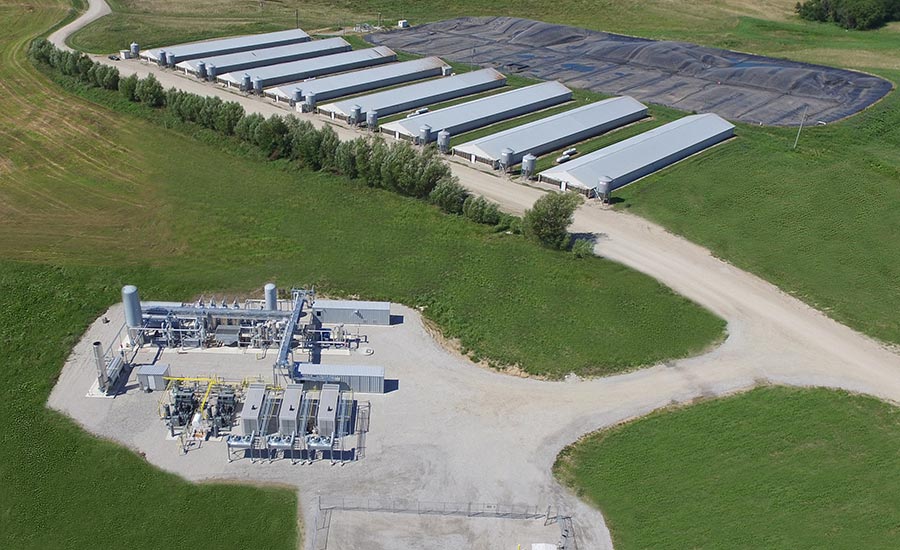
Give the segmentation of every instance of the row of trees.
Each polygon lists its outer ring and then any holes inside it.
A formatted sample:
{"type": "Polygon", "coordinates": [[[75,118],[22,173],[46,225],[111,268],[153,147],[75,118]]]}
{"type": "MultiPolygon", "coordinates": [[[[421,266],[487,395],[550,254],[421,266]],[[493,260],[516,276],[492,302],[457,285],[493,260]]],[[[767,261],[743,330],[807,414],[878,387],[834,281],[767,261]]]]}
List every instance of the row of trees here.
{"type": "Polygon", "coordinates": [[[567,230],[579,200],[572,194],[550,194],[535,203],[522,220],[501,212],[497,205],[481,197],[471,196],[459,183],[434,147],[419,149],[404,141],[388,144],[378,134],[342,142],[329,124],[319,128],[293,116],[246,114],[242,106],[235,102],[227,102],[217,97],[205,97],[171,88],[167,92],[152,74],[140,80],[136,75],[121,78],[117,69],[94,62],[84,54],[61,51],[44,39],[37,39],[30,46],[31,58],[87,85],[118,91],[124,99],[158,109],[164,108],[179,121],[196,124],[222,135],[236,138],[261,150],[269,160],[287,159],[311,170],[325,170],[363,182],[367,185],[428,201],[448,213],[461,215],[477,223],[493,226],[498,230],[523,233],[546,246],[561,249],[571,245],[567,230]]]}
{"type": "Polygon", "coordinates": [[[900,20],[900,0],[807,0],[796,4],[795,9],[801,18],[814,21],[833,22],[847,29],[865,30],[879,27],[890,21],[900,20]]]}

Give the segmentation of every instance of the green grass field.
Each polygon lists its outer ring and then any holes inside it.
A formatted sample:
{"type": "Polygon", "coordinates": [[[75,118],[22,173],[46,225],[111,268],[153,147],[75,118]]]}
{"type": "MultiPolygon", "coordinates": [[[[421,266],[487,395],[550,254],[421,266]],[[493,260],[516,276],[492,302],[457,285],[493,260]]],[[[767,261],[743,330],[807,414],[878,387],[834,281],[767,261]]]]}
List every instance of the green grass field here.
{"type": "Polygon", "coordinates": [[[660,412],[622,426],[591,435],[563,451],[554,467],[557,478],[603,511],[616,549],[810,549],[891,549],[897,546],[900,512],[900,410],[877,400],[832,391],[762,388],[743,395],[703,403],[668,412],[660,412]]]}

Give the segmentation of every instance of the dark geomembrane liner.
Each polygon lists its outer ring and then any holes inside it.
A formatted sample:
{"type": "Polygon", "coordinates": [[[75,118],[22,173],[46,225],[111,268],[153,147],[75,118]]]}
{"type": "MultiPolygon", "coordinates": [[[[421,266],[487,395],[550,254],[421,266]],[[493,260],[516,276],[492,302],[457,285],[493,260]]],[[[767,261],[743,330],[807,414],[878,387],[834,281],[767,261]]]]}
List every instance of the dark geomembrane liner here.
{"type": "Polygon", "coordinates": [[[626,94],[645,102],[660,104],[691,112],[712,112],[730,120],[777,126],[797,126],[807,109],[807,123],[837,121],[874,104],[891,90],[892,84],[884,79],[854,71],[748,54],[678,42],[643,39],[512,17],[473,17],[448,20],[401,30],[371,34],[367,38],[370,42],[421,55],[437,55],[453,61],[469,63],[546,80],[559,80],[570,86],[613,95],[626,94]]]}

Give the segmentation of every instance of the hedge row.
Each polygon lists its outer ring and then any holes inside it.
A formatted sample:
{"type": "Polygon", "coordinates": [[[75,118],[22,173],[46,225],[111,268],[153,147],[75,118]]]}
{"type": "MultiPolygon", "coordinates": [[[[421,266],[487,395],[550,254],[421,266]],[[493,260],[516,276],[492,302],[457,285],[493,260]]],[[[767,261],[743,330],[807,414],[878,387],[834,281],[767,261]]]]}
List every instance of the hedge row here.
{"type": "Polygon", "coordinates": [[[116,68],[98,64],[82,53],[61,51],[44,39],[37,39],[30,45],[29,54],[32,59],[89,85],[118,91],[126,100],[166,110],[181,121],[199,125],[224,136],[230,136],[258,148],[271,160],[288,159],[312,170],[326,170],[363,182],[367,185],[428,201],[450,214],[458,214],[478,223],[493,226],[498,230],[523,233],[552,248],[565,248],[570,241],[565,229],[570,223],[576,202],[572,199],[552,198],[540,202],[552,207],[545,211],[537,205],[525,215],[526,228],[521,219],[501,212],[497,205],[481,197],[471,196],[459,183],[434,147],[419,149],[404,141],[388,144],[377,134],[342,142],[328,124],[320,129],[293,116],[247,114],[240,104],[215,97],[205,97],[171,88],[167,92],[152,74],[140,80],[135,74],[122,78],[116,68]]]}
{"type": "Polygon", "coordinates": [[[879,27],[890,21],[900,20],[900,0],[806,0],[805,2],[796,4],[795,9],[801,18],[814,21],[833,22],[847,29],[865,30],[879,27]]]}

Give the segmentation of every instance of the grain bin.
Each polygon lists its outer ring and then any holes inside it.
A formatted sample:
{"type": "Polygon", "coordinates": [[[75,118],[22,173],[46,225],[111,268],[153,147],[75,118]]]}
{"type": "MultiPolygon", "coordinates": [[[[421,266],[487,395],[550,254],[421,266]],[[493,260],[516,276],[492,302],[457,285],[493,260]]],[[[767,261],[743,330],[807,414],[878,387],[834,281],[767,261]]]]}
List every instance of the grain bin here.
{"type": "Polygon", "coordinates": [[[373,131],[377,131],[378,125],[378,110],[373,109],[368,111],[366,117],[366,123],[369,130],[373,131]]]}
{"type": "Polygon", "coordinates": [[[437,143],[439,151],[444,154],[450,154],[450,149],[451,134],[445,130],[441,130],[437,136],[437,143]]]}
{"type": "Polygon", "coordinates": [[[500,166],[501,170],[505,172],[509,171],[513,163],[513,159],[514,151],[510,148],[505,148],[501,151],[500,166]]]}
{"type": "Polygon", "coordinates": [[[202,79],[205,79],[207,76],[207,70],[205,62],[201,61],[197,63],[197,76],[202,79]]]}
{"type": "Polygon", "coordinates": [[[130,45],[130,53],[132,58],[137,58],[139,57],[140,49],[139,44],[133,41],[130,45]]]}
{"type": "Polygon", "coordinates": [[[213,64],[209,64],[206,69],[207,75],[207,79],[211,82],[215,82],[217,75],[217,67],[213,64]]]}
{"type": "Polygon", "coordinates": [[[350,114],[348,118],[348,123],[352,125],[357,125],[361,122],[362,114],[361,106],[357,104],[352,106],[351,109],[350,114]]]}
{"type": "Polygon", "coordinates": [[[316,108],[317,104],[316,99],[316,94],[313,92],[309,92],[305,97],[305,102],[303,110],[306,112],[314,112],[316,108]]]}
{"type": "Polygon", "coordinates": [[[245,73],[242,77],[241,91],[250,92],[252,84],[251,76],[245,73]]]}
{"type": "Polygon", "coordinates": [[[432,129],[430,125],[425,124],[420,127],[419,132],[418,139],[418,143],[423,146],[429,143],[432,129]]]}
{"type": "Polygon", "coordinates": [[[535,155],[529,153],[524,156],[522,160],[522,176],[523,176],[529,179],[534,176],[537,158],[535,155]]]}

